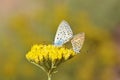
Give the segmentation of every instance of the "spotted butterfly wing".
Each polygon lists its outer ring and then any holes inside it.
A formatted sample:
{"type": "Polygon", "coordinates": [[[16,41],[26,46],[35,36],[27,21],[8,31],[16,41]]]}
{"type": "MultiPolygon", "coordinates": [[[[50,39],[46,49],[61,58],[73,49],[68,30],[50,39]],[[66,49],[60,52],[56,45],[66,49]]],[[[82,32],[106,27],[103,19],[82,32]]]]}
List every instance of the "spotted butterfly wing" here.
{"type": "Polygon", "coordinates": [[[82,48],[83,42],[84,44],[85,34],[84,33],[81,33],[74,35],[73,39],[71,41],[73,48],[73,50],[77,53],[79,53],[81,48],[82,48]]]}
{"type": "Polygon", "coordinates": [[[55,37],[54,41],[54,45],[57,46],[61,46],[65,43],[69,41],[73,36],[73,33],[68,23],[64,20],[63,20],[58,27],[55,37]]]}

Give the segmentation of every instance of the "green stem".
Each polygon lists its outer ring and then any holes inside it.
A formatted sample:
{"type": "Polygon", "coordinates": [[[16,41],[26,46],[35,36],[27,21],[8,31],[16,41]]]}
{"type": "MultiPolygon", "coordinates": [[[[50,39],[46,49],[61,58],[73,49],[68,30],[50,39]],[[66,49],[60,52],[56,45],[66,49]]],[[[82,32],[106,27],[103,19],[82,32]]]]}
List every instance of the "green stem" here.
{"type": "Polygon", "coordinates": [[[46,74],[48,75],[48,80],[51,80],[51,74],[50,73],[46,74]]]}

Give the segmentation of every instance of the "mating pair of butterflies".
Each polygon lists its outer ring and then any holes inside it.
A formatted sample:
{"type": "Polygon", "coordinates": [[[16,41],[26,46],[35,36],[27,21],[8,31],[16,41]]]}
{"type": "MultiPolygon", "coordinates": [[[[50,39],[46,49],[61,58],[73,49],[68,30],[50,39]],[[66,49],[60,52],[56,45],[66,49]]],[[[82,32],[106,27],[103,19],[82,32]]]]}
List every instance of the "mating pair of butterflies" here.
{"type": "Polygon", "coordinates": [[[56,46],[61,46],[67,42],[71,40],[72,45],[73,49],[76,53],[79,53],[81,48],[82,48],[83,42],[84,44],[85,34],[83,33],[79,33],[75,35],[73,35],[73,33],[68,23],[64,20],[59,24],[55,37],[54,42],[55,47],[56,46]]]}

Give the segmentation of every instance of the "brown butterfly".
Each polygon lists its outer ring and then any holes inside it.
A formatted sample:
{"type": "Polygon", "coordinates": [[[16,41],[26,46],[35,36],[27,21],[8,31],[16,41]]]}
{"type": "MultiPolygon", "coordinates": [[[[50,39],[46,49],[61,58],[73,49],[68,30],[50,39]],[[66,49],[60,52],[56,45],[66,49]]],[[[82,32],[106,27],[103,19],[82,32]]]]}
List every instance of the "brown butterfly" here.
{"type": "Polygon", "coordinates": [[[81,32],[83,33],[79,33],[75,35],[74,35],[71,41],[73,48],[73,50],[77,53],[81,52],[80,51],[80,49],[81,49],[85,39],[85,33],[81,32]]]}

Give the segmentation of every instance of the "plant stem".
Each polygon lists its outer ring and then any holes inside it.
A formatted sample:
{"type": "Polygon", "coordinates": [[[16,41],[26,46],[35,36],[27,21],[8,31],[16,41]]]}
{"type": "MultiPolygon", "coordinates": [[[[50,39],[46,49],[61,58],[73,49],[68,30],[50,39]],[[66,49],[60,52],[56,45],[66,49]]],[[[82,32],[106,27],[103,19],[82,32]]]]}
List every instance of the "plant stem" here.
{"type": "Polygon", "coordinates": [[[51,74],[50,73],[46,74],[48,75],[48,80],[51,80],[51,74]]]}

